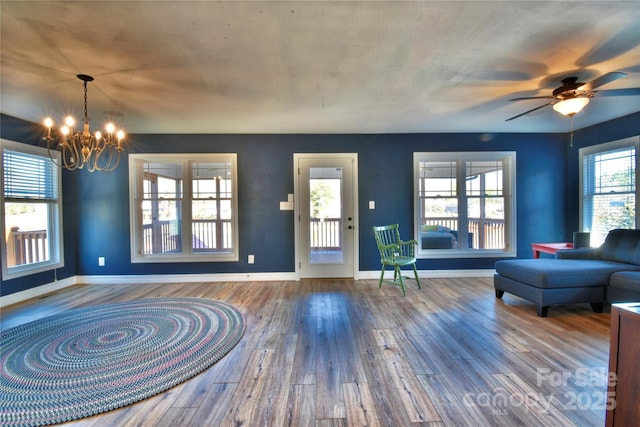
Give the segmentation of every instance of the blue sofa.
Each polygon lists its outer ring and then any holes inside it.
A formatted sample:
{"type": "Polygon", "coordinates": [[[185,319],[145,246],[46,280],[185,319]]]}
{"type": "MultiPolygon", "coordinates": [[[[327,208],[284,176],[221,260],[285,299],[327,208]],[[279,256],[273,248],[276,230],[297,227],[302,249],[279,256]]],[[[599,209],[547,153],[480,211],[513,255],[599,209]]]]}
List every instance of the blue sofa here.
{"type": "Polygon", "coordinates": [[[590,303],[595,312],[602,312],[604,303],[640,301],[640,230],[617,229],[609,232],[602,246],[595,248],[564,250],[557,251],[554,259],[529,259],[503,260],[496,262],[496,272],[494,276],[494,285],[496,297],[501,298],[505,292],[521,297],[536,304],[538,316],[546,317],[550,306],[577,303],[590,303]]]}

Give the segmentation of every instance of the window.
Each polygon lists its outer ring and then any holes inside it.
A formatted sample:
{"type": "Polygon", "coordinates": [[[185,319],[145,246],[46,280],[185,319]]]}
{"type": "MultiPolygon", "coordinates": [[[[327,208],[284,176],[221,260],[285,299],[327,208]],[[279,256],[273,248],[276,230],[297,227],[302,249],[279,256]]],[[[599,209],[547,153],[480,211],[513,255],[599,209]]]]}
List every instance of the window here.
{"type": "MultiPolygon", "coordinates": [[[[2,242],[2,278],[6,280],[53,269],[63,266],[61,212],[60,169],[54,165],[46,150],[39,147],[4,140],[0,140],[2,155],[2,201],[1,205],[4,231],[2,242]]],[[[51,154],[57,157],[57,152],[51,154]]]]}
{"type": "Polygon", "coordinates": [[[591,246],[599,246],[604,240],[609,230],[617,228],[635,228],[638,220],[636,209],[636,203],[638,187],[638,178],[636,174],[637,165],[638,137],[634,137],[608,143],[580,149],[580,161],[581,167],[580,176],[581,198],[580,205],[581,231],[591,232],[591,246]]]}
{"type": "Polygon", "coordinates": [[[141,155],[130,155],[131,210],[132,240],[132,262],[160,262],[235,261],[239,259],[238,250],[236,154],[169,154],[145,154],[141,155]]]}
{"type": "Polygon", "coordinates": [[[455,152],[451,153],[414,153],[415,209],[415,238],[418,243],[418,257],[456,257],[516,256],[515,227],[515,152],[455,152]]]}

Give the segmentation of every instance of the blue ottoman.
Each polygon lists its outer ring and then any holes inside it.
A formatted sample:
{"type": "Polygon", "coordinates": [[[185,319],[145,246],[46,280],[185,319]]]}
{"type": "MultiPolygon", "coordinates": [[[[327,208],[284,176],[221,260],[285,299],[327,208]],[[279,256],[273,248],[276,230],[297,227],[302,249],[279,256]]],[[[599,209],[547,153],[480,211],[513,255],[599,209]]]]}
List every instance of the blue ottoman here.
{"type": "Polygon", "coordinates": [[[496,273],[494,277],[494,286],[497,299],[501,298],[505,292],[521,297],[536,304],[538,316],[543,317],[547,316],[549,306],[576,303],[591,303],[594,312],[603,312],[603,306],[606,301],[606,292],[611,274],[622,269],[628,269],[629,265],[612,261],[600,260],[552,259],[518,259],[516,260],[504,260],[496,262],[496,273]]]}

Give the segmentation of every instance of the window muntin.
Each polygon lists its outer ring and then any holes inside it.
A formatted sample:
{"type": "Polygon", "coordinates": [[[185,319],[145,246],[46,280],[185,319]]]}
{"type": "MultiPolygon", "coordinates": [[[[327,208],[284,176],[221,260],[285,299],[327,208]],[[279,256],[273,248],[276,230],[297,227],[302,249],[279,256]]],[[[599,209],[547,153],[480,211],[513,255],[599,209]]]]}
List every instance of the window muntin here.
{"type": "Polygon", "coordinates": [[[419,257],[470,257],[493,256],[515,256],[515,156],[515,152],[466,152],[464,153],[414,153],[414,173],[416,177],[415,230],[419,257]]]}
{"type": "MultiPolygon", "coordinates": [[[[60,169],[55,166],[46,150],[39,147],[1,140],[2,156],[2,201],[1,205],[3,221],[2,256],[2,278],[6,280],[53,269],[63,266],[61,212],[60,169]]],[[[52,153],[53,157],[58,157],[57,153],[52,153]]]]}
{"type": "Polygon", "coordinates": [[[237,232],[236,154],[200,154],[196,156],[186,154],[176,155],[131,155],[130,174],[132,193],[132,262],[234,261],[238,261],[237,232]]]}
{"type": "Polygon", "coordinates": [[[591,232],[591,246],[599,246],[604,240],[609,231],[616,228],[635,228],[638,221],[638,214],[636,208],[638,185],[638,178],[636,173],[638,162],[637,154],[639,144],[637,136],[581,149],[580,153],[581,221],[581,231],[591,232]]]}

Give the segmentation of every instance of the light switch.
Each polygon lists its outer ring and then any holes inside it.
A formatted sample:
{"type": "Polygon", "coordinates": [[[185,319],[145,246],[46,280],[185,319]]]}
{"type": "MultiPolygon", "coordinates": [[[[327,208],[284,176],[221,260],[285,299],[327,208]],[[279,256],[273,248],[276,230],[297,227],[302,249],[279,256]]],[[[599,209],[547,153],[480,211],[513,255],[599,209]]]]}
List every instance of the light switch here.
{"type": "Polygon", "coordinates": [[[369,209],[375,209],[375,201],[369,201],[369,209]]]}

